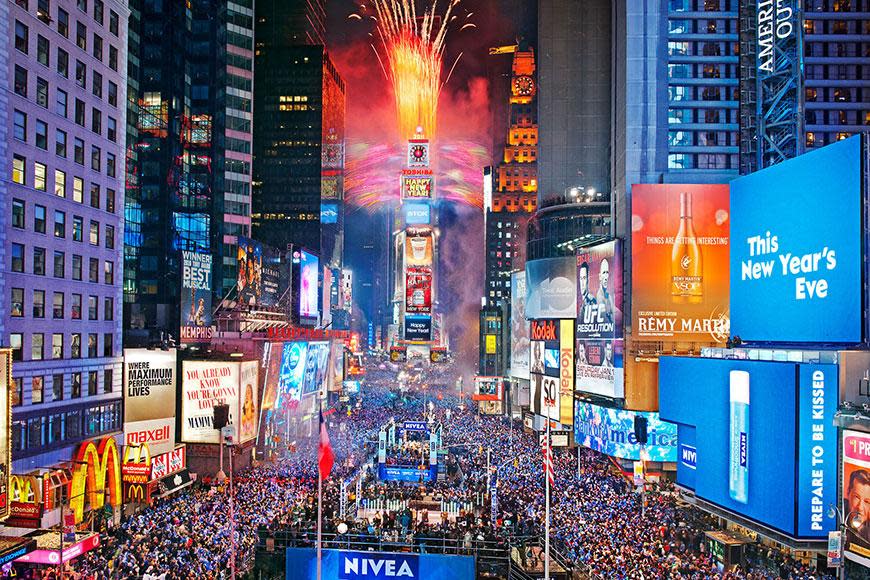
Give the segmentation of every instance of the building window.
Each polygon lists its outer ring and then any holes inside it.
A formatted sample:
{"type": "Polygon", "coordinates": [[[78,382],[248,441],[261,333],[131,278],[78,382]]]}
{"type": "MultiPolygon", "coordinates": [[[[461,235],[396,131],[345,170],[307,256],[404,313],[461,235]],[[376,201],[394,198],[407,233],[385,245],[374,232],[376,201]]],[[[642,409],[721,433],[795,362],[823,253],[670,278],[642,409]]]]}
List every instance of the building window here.
{"type": "MultiPolygon", "coordinates": [[[[87,68],[85,64],[77,59],[76,64],[76,84],[83,89],[87,88],[86,87],[87,68]]],[[[85,123],[82,121],[81,126],[85,123]]]]}
{"type": "Polygon", "coordinates": [[[71,319],[81,319],[82,299],[82,294],[72,294],[71,315],[71,319]]]}
{"type": "Polygon", "coordinates": [[[15,22],[15,48],[20,51],[26,54],[28,53],[29,35],[29,28],[21,22],[17,20],[15,22]]]}
{"type": "MultiPolygon", "coordinates": [[[[102,98],[103,84],[103,79],[101,74],[93,70],[92,77],[92,94],[98,98],[102,98]]],[[[99,132],[98,130],[94,132],[99,132]]]]}
{"type": "Polygon", "coordinates": [[[104,321],[110,321],[114,320],[114,301],[112,297],[104,297],[104,321]]]}
{"type": "Polygon", "coordinates": [[[104,333],[104,347],[103,356],[108,357],[112,357],[114,353],[113,352],[113,335],[110,333],[104,333]]]}
{"type": "Polygon", "coordinates": [[[34,289],[32,293],[32,312],[33,318],[37,318],[41,319],[45,317],[45,294],[44,290],[40,290],[34,289]]]}
{"type": "Polygon", "coordinates": [[[104,262],[104,283],[108,285],[114,284],[114,262],[108,260],[104,262]]]}
{"type": "MultiPolygon", "coordinates": [[[[52,359],[62,359],[64,355],[64,335],[61,333],[56,333],[52,335],[52,359]]],[[[55,400],[58,400],[55,393],[55,400]]]]}
{"type": "Polygon", "coordinates": [[[102,26],[104,18],[104,5],[102,0],[94,0],[93,13],[94,20],[102,26]]]}
{"type": "Polygon", "coordinates": [[[117,72],[118,70],[118,50],[116,47],[109,45],[109,57],[108,62],[110,69],[117,72]]]}
{"type": "Polygon", "coordinates": [[[45,248],[37,247],[33,247],[33,274],[38,275],[45,275],[45,248]]]}
{"type": "Polygon", "coordinates": [[[88,320],[94,321],[98,319],[98,297],[93,295],[88,296],[88,320]]]}
{"type": "Polygon", "coordinates": [[[25,265],[24,254],[24,244],[12,243],[11,248],[12,253],[11,268],[13,272],[23,273],[25,265]]]}
{"type": "MultiPolygon", "coordinates": [[[[79,203],[83,202],[83,182],[82,178],[78,177],[73,177],[73,201],[79,203]]],[[[75,241],[81,241],[80,239],[75,241]]]]}
{"type": "Polygon", "coordinates": [[[117,142],[117,121],[111,117],[107,117],[107,138],[113,142],[117,142]]]}
{"type": "Polygon", "coordinates": [[[53,292],[53,319],[63,319],[65,311],[64,306],[64,292],[53,292]]]}
{"type": "Polygon", "coordinates": [[[36,101],[39,106],[48,109],[48,96],[49,88],[48,81],[37,76],[37,82],[36,101]]]}
{"type": "MultiPolygon", "coordinates": [[[[53,386],[53,400],[58,401],[63,400],[64,396],[64,374],[54,374],[52,378],[53,386]]],[[[63,341],[61,334],[61,346],[63,341]]],[[[61,347],[61,354],[62,352],[62,345],[61,347]]],[[[62,358],[62,355],[58,358],[62,358]]]]}
{"type": "Polygon", "coordinates": [[[13,115],[13,137],[20,141],[26,142],[27,136],[27,114],[16,109],[13,115]]]}
{"type": "Polygon", "coordinates": [[[57,27],[58,33],[60,33],[63,37],[68,38],[69,32],[69,14],[63,9],[59,8],[57,16],[58,16],[57,27]]]}
{"type": "Polygon", "coordinates": [[[106,172],[107,176],[112,177],[116,177],[116,156],[111,153],[107,153],[106,160],[106,172]]]}
{"type": "Polygon", "coordinates": [[[44,356],[44,334],[40,333],[31,333],[31,360],[43,360],[44,356]]]}
{"type": "Polygon", "coordinates": [[[99,184],[91,183],[90,194],[90,203],[91,207],[99,209],[100,205],[100,188],[99,184]]]}
{"type": "Polygon", "coordinates": [[[105,229],[105,247],[108,249],[115,249],[115,231],[114,226],[106,224],[105,229]]]}
{"type": "Polygon", "coordinates": [[[76,23],[76,43],[78,47],[84,51],[88,50],[87,49],[87,33],[86,26],[80,21],[76,23]]]}
{"type": "MultiPolygon", "coordinates": [[[[81,397],[81,372],[72,373],[71,386],[71,398],[75,399],[81,397]]],[[[70,421],[74,413],[70,412],[68,417],[67,424],[68,427],[75,422],[70,421]]],[[[81,335],[72,335],[75,337],[81,335]]],[[[73,357],[76,358],[81,358],[79,357],[73,357]]]]}
{"type": "Polygon", "coordinates": [[[39,191],[46,191],[46,185],[47,169],[45,164],[36,162],[34,164],[34,188],[39,191]]]}
{"type": "Polygon", "coordinates": [[[113,35],[118,36],[119,34],[119,18],[118,14],[110,10],[109,23],[109,30],[113,35]]]}
{"type": "Polygon", "coordinates": [[[37,61],[41,64],[45,66],[49,66],[49,52],[50,48],[48,39],[41,35],[37,35],[37,61]]]}
{"type": "Polygon", "coordinates": [[[13,157],[12,178],[13,182],[23,185],[25,184],[25,169],[26,161],[24,157],[16,154],[13,157]]]}
{"type": "Polygon", "coordinates": [[[45,24],[50,26],[51,22],[51,17],[50,0],[37,0],[37,18],[45,24]]]}
{"type": "Polygon", "coordinates": [[[34,205],[34,230],[36,233],[45,234],[46,226],[46,207],[41,205],[34,205]]]}
{"type": "Polygon", "coordinates": [[[95,221],[91,220],[89,227],[89,243],[92,245],[99,245],[99,223],[95,221]]]}
{"type": "Polygon", "coordinates": [[[12,206],[12,226],[21,229],[25,228],[25,201],[18,199],[13,199],[12,206]]]}
{"type": "MultiPolygon", "coordinates": [[[[67,134],[64,130],[56,129],[56,136],[55,151],[56,155],[65,158],[67,154],[67,134]]],[[[55,170],[55,176],[59,173],[63,174],[63,172],[59,170],[55,170]]],[[[65,193],[64,195],[60,195],[60,197],[65,197],[65,193]]]]}
{"type": "MultiPolygon", "coordinates": [[[[88,358],[95,358],[98,356],[97,351],[98,343],[97,345],[98,335],[95,333],[88,333],[88,358]]],[[[94,376],[93,387],[95,392],[91,393],[89,388],[89,395],[96,394],[96,373],[97,372],[93,371],[94,376]]]]}
{"type": "Polygon", "coordinates": [[[78,138],[74,138],[74,162],[80,165],[84,165],[84,143],[82,139],[78,138]]]}
{"type": "Polygon", "coordinates": [[[92,145],[91,162],[91,169],[95,171],[101,171],[101,149],[94,145],[92,145]]]}
{"type": "Polygon", "coordinates": [[[77,333],[71,334],[71,358],[77,359],[81,358],[81,334],[77,333]]]}
{"type": "MultiPolygon", "coordinates": [[[[23,347],[23,335],[20,333],[10,333],[10,347],[13,352],[13,361],[23,361],[23,355],[22,351],[23,347]]],[[[20,393],[19,395],[19,401],[20,399],[20,393]]]]}
{"type": "Polygon", "coordinates": [[[34,376],[31,380],[31,400],[32,404],[39,404],[43,402],[44,377],[40,376],[34,376]]]}
{"type": "MultiPolygon", "coordinates": [[[[108,394],[113,392],[113,369],[108,368],[104,370],[104,393],[108,394]]],[[[107,357],[114,356],[111,354],[106,354],[107,357]]],[[[106,335],[107,337],[111,338],[111,335],[106,335]]]]}
{"type": "Polygon", "coordinates": [[[57,52],[56,67],[57,73],[65,78],[69,78],[69,54],[64,50],[58,47],[57,52]]]}
{"type": "Polygon", "coordinates": [[[85,105],[83,101],[79,99],[75,99],[74,122],[79,125],[83,127],[85,126],[85,105]]]}
{"type": "MultiPolygon", "coordinates": [[[[73,280],[80,281],[82,280],[82,256],[73,254],[72,261],[72,276],[73,280]]],[[[79,303],[80,306],[80,300],[79,303]]]]}
{"type": "Polygon", "coordinates": [[[54,277],[59,278],[65,278],[65,253],[62,251],[54,250],[54,277]]]}
{"type": "Polygon", "coordinates": [[[10,305],[10,317],[24,317],[24,288],[11,288],[10,305]]]}
{"type": "Polygon", "coordinates": [[[102,61],[103,51],[103,40],[98,34],[93,34],[93,39],[92,53],[93,57],[99,61],[102,61]]]}
{"type": "Polygon", "coordinates": [[[115,191],[112,189],[106,189],[106,205],[105,210],[110,213],[115,213],[115,191]]]}
{"type": "Polygon", "coordinates": [[[44,121],[37,119],[35,125],[35,143],[36,147],[43,150],[47,150],[47,137],[48,129],[47,125],[44,121]]]}
{"type": "Polygon", "coordinates": [[[96,258],[89,258],[89,282],[94,283],[99,283],[99,260],[96,258]]]}
{"type": "Polygon", "coordinates": [[[108,94],[107,99],[109,104],[114,107],[117,107],[117,85],[111,81],[109,81],[108,86],[108,94]]]}

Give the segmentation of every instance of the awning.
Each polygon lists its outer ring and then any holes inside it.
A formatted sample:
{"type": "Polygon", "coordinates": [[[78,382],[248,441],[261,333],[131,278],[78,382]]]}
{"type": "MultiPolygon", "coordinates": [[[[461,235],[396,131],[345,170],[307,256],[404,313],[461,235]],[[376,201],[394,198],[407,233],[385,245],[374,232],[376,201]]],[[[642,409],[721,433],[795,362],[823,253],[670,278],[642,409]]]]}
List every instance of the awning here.
{"type": "Polygon", "coordinates": [[[0,566],[27,554],[36,548],[36,541],[30,538],[24,537],[18,537],[0,536],[0,566]]]}
{"type": "Polygon", "coordinates": [[[36,549],[19,557],[14,561],[25,563],[53,565],[70,561],[100,546],[100,537],[98,533],[77,533],[75,543],[64,542],[61,547],[61,534],[57,531],[41,531],[28,536],[36,545],[36,549]]]}
{"type": "Polygon", "coordinates": [[[158,493],[158,497],[162,498],[172,494],[193,484],[193,481],[189,470],[183,468],[183,470],[165,477],[160,480],[157,485],[158,493]]]}

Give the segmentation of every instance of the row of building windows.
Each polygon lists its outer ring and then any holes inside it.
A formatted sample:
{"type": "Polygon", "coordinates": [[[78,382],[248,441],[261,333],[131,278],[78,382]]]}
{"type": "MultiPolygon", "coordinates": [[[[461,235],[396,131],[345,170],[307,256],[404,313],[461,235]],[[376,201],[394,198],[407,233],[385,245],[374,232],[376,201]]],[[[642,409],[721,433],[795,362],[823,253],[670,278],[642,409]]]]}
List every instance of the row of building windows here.
{"type": "MultiPolygon", "coordinates": [[[[82,379],[87,380],[87,396],[98,396],[99,392],[99,371],[75,372],[70,374],[70,388],[67,394],[66,389],[66,374],[58,373],[47,376],[37,375],[30,377],[30,402],[33,405],[61,401],[67,399],[77,399],[82,397],[82,379]]],[[[24,379],[20,377],[15,377],[10,386],[10,402],[13,407],[24,405],[24,379]]],[[[103,394],[112,393],[114,388],[114,373],[112,368],[105,368],[103,372],[103,394]]]]}
{"type": "MultiPolygon", "coordinates": [[[[26,248],[24,244],[14,242],[10,244],[11,256],[10,263],[12,272],[25,273],[27,268],[26,248]]],[[[47,271],[47,252],[45,247],[32,246],[30,273],[40,276],[45,276],[47,271]]],[[[65,277],[66,267],[65,251],[54,250],[53,275],[56,279],[65,277]]],[[[83,281],[83,257],[72,253],[71,270],[72,280],[83,281]]],[[[100,273],[100,262],[98,258],[90,257],[88,264],[88,282],[99,283],[100,273]]],[[[106,259],[103,263],[103,284],[114,285],[115,263],[106,259]]]]}
{"type": "MultiPolygon", "coordinates": [[[[27,304],[25,293],[25,288],[10,287],[10,308],[9,313],[12,318],[25,318],[27,304]]],[[[46,319],[46,289],[32,289],[30,299],[32,309],[31,314],[33,319],[46,319]]],[[[67,315],[66,308],[66,294],[62,291],[52,291],[51,319],[65,319],[67,315]]],[[[83,295],[78,293],[70,293],[70,304],[69,318],[73,320],[82,320],[83,295]]],[[[99,295],[88,295],[87,312],[87,319],[91,321],[99,321],[99,295]]],[[[114,297],[103,296],[103,321],[114,321],[114,297]]]]}
{"type": "MultiPolygon", "coordinates": [[[[27,228],[26,203],[23,199],[13,198],[12,203],[12,217],[11,224],[13,228],[23,229],[27,228]]],[[[46,206],[35,203],[32,207],[33,221],[33,231],[38,234],[46,234],[48,221],[46,206]]],[[[53,234],[55,238],[64,239],[67,234],[67,212],[60,210],[54,210],[53,224],[53,234]]],[[[83,242],[84,238],[84,220],[82,216],[73,215],[71,235],[72,241],[83,242]]],[[[103,238],[106,249],[114,249],[116,245],[115,225],[104,224],[103,238]]],[[[94,246],[100,246],[100,223],[95,220],[90,220],[88,232],[88,242],[94,246]]],[[[99,188],[95,193],[92,187],[91,194],[91,205],[99,208],[99,188]]]]}
{"type": "Polygon", "coordinates": [[[83,350],[82,341],[83,335],[79,333],[71,333],[69,341],[69,353],[65,349],[65,335],[61,333],[53,333],[49,335],[42,333],[30,333],[29,357],[25,357],[24,344],[24,335],[20,333],[10,333],[10,345],[13,355],[13,361],[37,361],[49,359],[72,359],[110,357],[115,356],[114,347],[114,333],[103,333],[103,349],[99,350],[99,333],[88,333],[85,337],[87,341],[86,348],[83,350]],[[51,340],[51,345],[46,343],[47,338],[51,340]],[[46,352],[46,347],[50,347],[50,351],[46,352]]]}
{"type": "MultiPolygon", "coordinates": [[[[38,19],[46,25],[51,25],[51,0],[37,0],[36,5],[37,10],[36,14],[38,19]]],[[[69,13],[58,6],[57,15],[57,30],[63,37],[68,37],[69,31],[69,13]]],[[[92,17],[94,22],[101,27],[105,26],[105,7],[102,0],[93,0],[92,9],[92,17]]],[[[118,38],[120,19],[116,11],[109,9],[108,29],[111,34],[118,38]]],[[[88,0],[77,0],[77,7],[82,14],[88,15],[88,0]]],[[[15,3],[26,11],[30,11],[30,0],[15,0],[15,3]]]]}
{"type": "Polygon", "coordinates": [[[103,405],[99,405],[80,410],[65,411],[31,418],[26,421],[14,421],[12,427],[12,453],[39,449],[68,441],[73,442],[83,439],[121,430],[121,402],[112,402],[103,405]]]}

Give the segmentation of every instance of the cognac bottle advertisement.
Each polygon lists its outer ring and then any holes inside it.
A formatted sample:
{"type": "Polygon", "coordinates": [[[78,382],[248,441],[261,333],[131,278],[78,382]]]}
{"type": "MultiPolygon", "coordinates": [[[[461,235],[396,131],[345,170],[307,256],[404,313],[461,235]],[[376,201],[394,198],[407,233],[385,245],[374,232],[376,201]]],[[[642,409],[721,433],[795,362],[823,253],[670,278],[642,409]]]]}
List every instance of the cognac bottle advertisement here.
{"type": "Polygon", "coordinates": [[[640,339],[675,340],[724,344],[729,334],[729,185],[654,184],[632,186],[632,263],[633,335],[640,339]]]}

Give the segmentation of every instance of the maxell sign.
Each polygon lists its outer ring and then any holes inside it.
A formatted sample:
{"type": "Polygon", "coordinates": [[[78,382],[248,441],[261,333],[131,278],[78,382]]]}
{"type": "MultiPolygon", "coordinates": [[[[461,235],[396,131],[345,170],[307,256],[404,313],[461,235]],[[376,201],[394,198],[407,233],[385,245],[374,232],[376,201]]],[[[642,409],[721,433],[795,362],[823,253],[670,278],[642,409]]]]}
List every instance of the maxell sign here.
{"type": "Polygon", "coordinates": [[[136,445],[147,443],[153,455],[172,451],[175,446],[176,367],[176,350],[125,349],[123,381],[124,397],[124,445],[136,445]]]}

